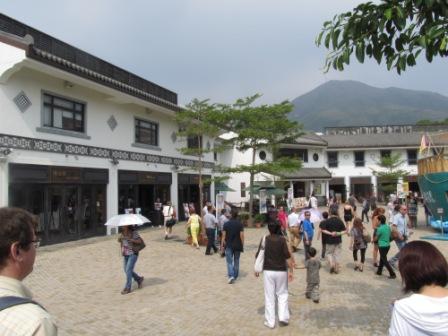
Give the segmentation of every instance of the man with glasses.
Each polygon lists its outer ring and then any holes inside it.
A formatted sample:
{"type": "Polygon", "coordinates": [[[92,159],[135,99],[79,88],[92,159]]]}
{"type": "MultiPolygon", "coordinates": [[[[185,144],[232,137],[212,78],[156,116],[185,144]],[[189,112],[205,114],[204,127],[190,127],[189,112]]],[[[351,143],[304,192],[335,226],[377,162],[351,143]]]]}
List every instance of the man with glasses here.
{"type": "Polygon", "coordinates": [[[396,264],[399,258],[399,254],[401,249],[406,245],[406,242],[410,234],[408,228],[408,221],[406,215],[407,211],[407,207],[405,205],[401,205],[397,214],[393,217],[392,226],[392,231],[398,231],[398,237],[395,241],[398,251],[395,256],[390,259],[389,263],[393,268],[398,269],[396,264]]]}
{"type": "Polygon", "coordinates": [[[0,208],[0,331],[0,335],[21,335],[50,336],[57,335],[57,328],[48,312],[37,303],[31,300],[31,293],[21,282],[32,272],[36,254],[36,249],[39,245],[39,241],[35,234],[37,223],[35,217],[27,211],[17,208],[5,208],[0,208]]]}

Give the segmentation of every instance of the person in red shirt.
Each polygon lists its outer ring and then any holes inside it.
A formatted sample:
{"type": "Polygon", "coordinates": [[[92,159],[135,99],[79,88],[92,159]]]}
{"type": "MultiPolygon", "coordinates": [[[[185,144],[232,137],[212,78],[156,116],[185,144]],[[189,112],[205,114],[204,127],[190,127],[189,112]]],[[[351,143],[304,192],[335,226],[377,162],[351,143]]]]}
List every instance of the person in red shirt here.
{"type": "Polygon", "coordinates": [[[287,222],[287,215],[282,206],[280,206],[279,209],[277,217],[280,223],[282,232],[285,235],[283,236],[287,236],[288,223],[287,222]]]}

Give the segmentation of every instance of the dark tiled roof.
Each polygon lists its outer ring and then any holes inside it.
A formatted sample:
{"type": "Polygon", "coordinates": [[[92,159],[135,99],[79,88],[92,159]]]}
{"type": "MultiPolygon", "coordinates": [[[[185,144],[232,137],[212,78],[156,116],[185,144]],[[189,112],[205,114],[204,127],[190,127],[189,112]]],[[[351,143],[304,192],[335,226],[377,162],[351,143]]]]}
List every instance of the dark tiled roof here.
{"type": "Polygon", "coordinates": [[[176,111],[180,109],[177,105],[177,94],[158,85],[109,63],[99,58],[39,31],[0,13],[0,30],[24,38],[27,34],[33,37],[34,43],[29,48],[26,55],[31,58],[82,77],[150,102],[163,107],[176,111]]]}
{"type": "Polygon", "coordinates": [[[294,172],[284,173],[283,172],[282,177],[283,179],[292,180],[302,180],[323,179],[331,179],[331,173],[325,168],[302,168],[294,172]]]}
{"type": "Polygon", "coordinates": [[[295,140],[294,143],[288,144],[282,144],[281,148],[282,147],[286,148],[290,147],[294,147],[298,145],[301,146],[313,146],[326,147],[327,143],[326,142],[322,137],[311,131],[305,131],[304,134],[295,140]]]}
{"type": "Polygon", "coordinates": [[[328,144],[328,149],[349,148],[376,148],[399,147],[419,147],[421,142],[422,133],[416,132],[414,133],[401,133],[379,134],[369,134],[347,135],[323,135],[322,137],[328,144]]]}

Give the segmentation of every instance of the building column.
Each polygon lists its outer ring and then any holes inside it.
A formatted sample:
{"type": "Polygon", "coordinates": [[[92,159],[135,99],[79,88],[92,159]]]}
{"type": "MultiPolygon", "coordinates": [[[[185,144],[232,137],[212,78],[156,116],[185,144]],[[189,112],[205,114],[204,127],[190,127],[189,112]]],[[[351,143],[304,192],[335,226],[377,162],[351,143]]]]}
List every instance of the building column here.
{"type": "Polygon", "coordinates": [[[316,181],[312,180],[310,182],[310,186],[309,184],[310,188],[309,195],[310,195],[314,192],[315,182],[316,181]]]}
{"type": "Polygon", "coordinates": [[[347,200],[351,192],[351,180],[350,176],[345,176],[344,179],[344,183],[346,187],[346,198],[347,200]]]}
{"type": "MultiPolygon", "coordinates": [[[[112,165],[109,169],[109,182],[107,186],[107,217],[108,219],[113,216],[118,214],[118,200],[119,194],[118,196],[119,191],[118,178],[118,165],[112,165]]],[[[107,235],[116,234],[117,232],[117,228],[107,227],[107,235]]]]}
{"type": "Polygon", "coordinates": [[[8,196],[9,183],[8,174],[8,164],[6,158],[0,158],[0,207],[4,207],[9,205],[8,196]]]}
{"type": "Polygon", "coordinates": [[[331,181],[326,181],[325,184],[325,194],[327,202],[328,202],[330,195],[330,186],[329,182],[331,181]]]}
{"type": "Polygon", "coordinates": [[[180,209],[182,209],[180,204],[178,204],[179,200],[178,193],[178,172],[176,171],[172,173],[172,182],[170,188],[171,199],[171,203],[174,207],[177,214],[179,214],[180,209]]]}
{"type": "Polygon", "coordinates": [[[378,192],[377,194],[378,188],[377,183],[378,181],[377,176],[373,175],[371,177],[372,191],[375,196],[378,197],[378,192]]]}

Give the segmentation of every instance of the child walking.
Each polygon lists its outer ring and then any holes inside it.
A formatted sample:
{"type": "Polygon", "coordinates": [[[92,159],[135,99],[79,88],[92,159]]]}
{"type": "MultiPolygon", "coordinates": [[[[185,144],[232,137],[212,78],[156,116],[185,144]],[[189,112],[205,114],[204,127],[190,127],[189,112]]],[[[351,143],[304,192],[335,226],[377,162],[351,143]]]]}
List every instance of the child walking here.
{"type": "Polygon", "coordinates": [[[319,286],[320,282],[319,271],[321,267],[321,263],[316,257],[317,252],[315,248],[310,247],[308,252],[310,258],[305,261],[305,267],[307,270],[307,274],[306,278],[307,286],[305,295],[307,299],[312,299],[314,303],[319,303],[319,286]]]}

